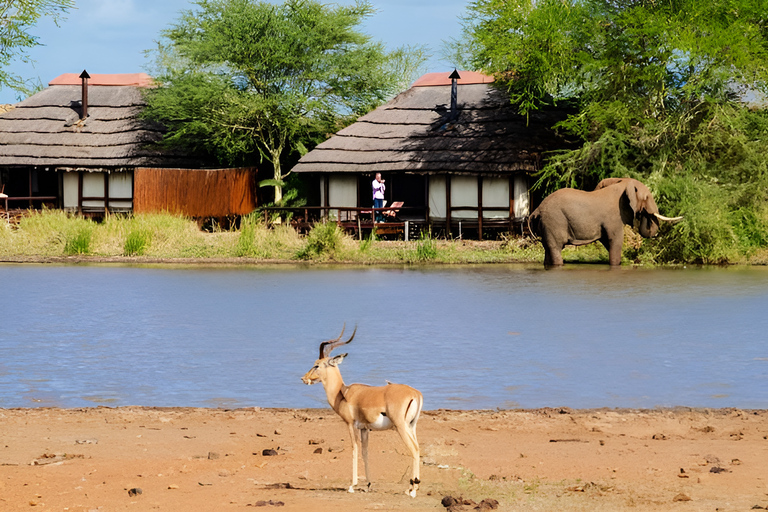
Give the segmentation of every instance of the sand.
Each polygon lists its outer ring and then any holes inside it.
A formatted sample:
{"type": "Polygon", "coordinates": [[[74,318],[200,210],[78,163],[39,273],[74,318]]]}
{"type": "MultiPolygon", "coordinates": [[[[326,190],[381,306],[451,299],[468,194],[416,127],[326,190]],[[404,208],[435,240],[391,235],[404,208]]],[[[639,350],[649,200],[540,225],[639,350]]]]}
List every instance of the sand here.
{"type": "MultiPolygon", "coordinates": [[[[395,431],[371,433],[370,458],[373,483],[369,492],[347,493],[351,477],[351,448],[346,427],[331,409],[230,409],[101,407],[85,409],[0,409],[0,510],[108,511],[275,510],[290,511],[445,510],[441,502],[445,496],[462,497],[469,503],[450,509],[472,511],[484,498],[498,501],[498,510],[609,510],[740,511],[768,507],[768,411],[724,410],[580,410],[558,409],[496,411],[423,411],[418,427],[422,458],[420,495],[408,498],[409,458],[395,431]]],[[[366,485],[360,463],[361,487],[366,485]]]]}

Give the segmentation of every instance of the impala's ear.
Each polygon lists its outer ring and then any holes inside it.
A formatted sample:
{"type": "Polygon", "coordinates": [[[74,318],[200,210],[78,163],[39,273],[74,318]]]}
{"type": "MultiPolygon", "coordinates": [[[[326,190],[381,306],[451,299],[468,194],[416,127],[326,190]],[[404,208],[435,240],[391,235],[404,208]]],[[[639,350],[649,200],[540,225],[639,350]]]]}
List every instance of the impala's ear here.
{"type": "Polygon", "coordinates": [[[335,356],[328,361],[329,366],[336,366],[342,362],[344,358],[349,354],[346,353],[335,356]]]}

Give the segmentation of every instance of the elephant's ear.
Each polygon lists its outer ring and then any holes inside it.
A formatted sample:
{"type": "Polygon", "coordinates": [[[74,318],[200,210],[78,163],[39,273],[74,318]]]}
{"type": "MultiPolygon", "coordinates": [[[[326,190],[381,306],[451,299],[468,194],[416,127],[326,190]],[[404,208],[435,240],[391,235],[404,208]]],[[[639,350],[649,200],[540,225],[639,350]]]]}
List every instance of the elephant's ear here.
{"type": "Polygon", "coordinates": [[[629,205],[632,211],[633,216],[638,212],[641,207],[640,200],[638,197],[638,192],[636,187],[632,180],[627,180],[626,183],[625,194],[629,202],[629,205]]]}

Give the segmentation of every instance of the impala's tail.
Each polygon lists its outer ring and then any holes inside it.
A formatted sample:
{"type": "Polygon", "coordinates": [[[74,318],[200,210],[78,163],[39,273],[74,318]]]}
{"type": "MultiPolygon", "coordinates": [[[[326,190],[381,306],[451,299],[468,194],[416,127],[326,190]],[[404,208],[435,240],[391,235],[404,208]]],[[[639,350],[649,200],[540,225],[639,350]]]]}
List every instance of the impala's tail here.
{"type": "Polygon", "coordinates": [[[405,416],[406,421],[411,427],[415,426],[419,418],[423,405],[423,396],[419,393],[418,395],[411,399],[406,409],[405,416]]]}

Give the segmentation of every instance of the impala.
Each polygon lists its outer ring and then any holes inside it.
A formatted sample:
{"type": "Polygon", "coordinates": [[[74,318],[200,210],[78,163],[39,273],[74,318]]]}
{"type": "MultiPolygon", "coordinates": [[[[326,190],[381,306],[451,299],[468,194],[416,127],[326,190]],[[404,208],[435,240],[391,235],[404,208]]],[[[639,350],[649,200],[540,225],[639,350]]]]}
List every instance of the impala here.
{"type": "Polygon", "coordinates": [[[375,387],[362,384],[345,385],[338,367],[347,353],[330,358],[331,351],[336,347],[350,343],[356,334],[356,327],[348,341],[340,341],[344,333],[344,327],[339,337],[320,344],[320,356],[311,369],[302,377],[302,381],[309,385],[321,382],[325,390],[328,402],[333,409],[347,424],[352,442],[352,484],[348,490],[354,493],[358,480],[358,448],[361,443],[368,489],[371,484],[368,460],[368,435],[370,430],[385,430],[395,428],[412,456],[412,476],[408,493],[411,497],[415,497],[420,483],[419,476],[420,454],[416,433],[416,426],[423,404],[423,398],[420,392],[406,385],[388,383],[384,386],[375,387]]]}

